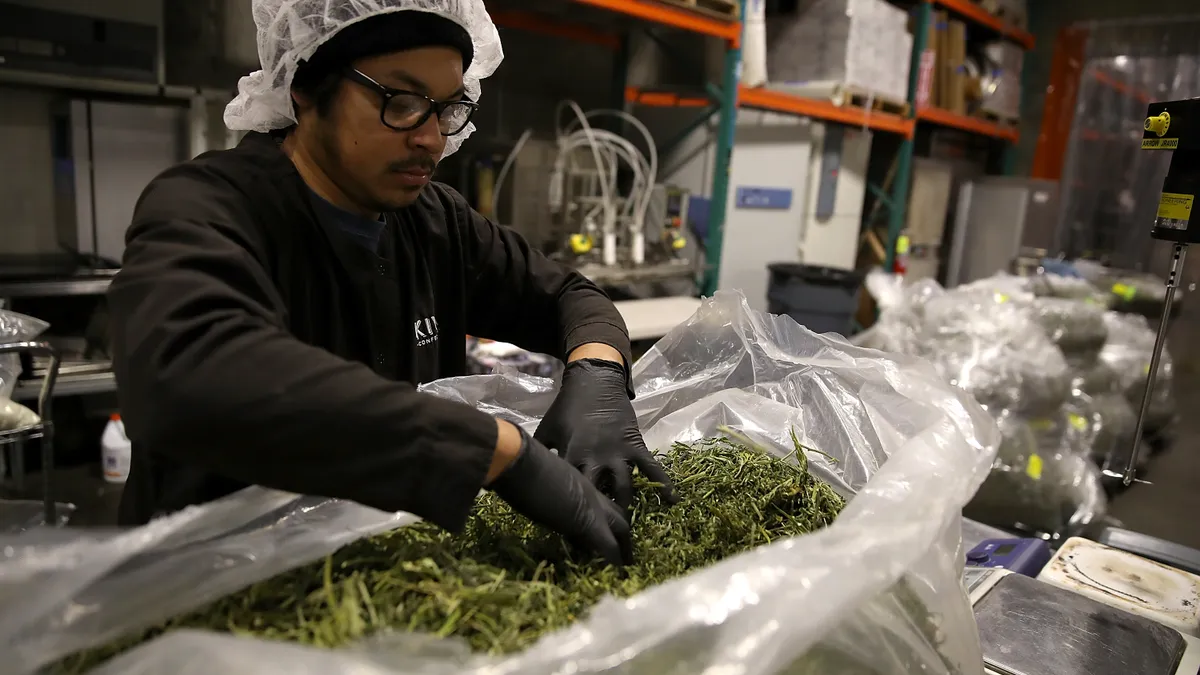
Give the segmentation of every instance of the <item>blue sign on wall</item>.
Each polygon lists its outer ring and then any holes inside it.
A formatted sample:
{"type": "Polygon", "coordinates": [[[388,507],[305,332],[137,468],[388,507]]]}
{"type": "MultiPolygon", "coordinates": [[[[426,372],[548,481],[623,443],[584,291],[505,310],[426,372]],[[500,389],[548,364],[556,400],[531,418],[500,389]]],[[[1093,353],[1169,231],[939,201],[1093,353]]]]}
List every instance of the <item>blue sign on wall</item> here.
{"type": "Polygon", "coordinates": [[[791,207],[793,195],[793,190],[787,189],[756,187],[736,187],[735,202],[737,208],[748,209],[785,210],[791,207]]]}

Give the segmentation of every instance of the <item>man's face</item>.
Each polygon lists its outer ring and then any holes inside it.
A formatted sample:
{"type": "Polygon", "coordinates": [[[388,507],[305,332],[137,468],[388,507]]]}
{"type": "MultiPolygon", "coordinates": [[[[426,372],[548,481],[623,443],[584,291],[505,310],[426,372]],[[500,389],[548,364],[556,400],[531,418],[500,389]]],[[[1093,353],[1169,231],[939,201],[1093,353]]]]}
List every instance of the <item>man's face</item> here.
{"type": "MultiPolygon", "coordinates": [[[[436,111],[418,128],[400,132],[383,124],[380,115],[384,99],[377,90],[344,78],[326,114],[320,117],[311,104],[302,102],[298,128],[319,166],[338,189],[357,205],[370,212],[390,211],[412,204],[428,182],[445,149],[446,141],[439,128],[436,111]]],[[[437,101],[460,100],[464,93],[461,52],[449,47],[427,47],[362,59],[354,64],[355,69],[385,87],[421,94],[437,101]]]]}

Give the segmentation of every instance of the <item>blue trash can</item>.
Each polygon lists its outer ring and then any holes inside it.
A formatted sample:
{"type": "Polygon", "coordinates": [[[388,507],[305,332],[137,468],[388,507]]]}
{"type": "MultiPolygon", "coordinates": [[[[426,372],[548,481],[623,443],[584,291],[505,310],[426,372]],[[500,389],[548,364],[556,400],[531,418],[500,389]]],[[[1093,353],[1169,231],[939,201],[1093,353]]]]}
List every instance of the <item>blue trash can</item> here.
{"type": "Polygon", "coordinates": [[[846,335],[850,334],[859,302],[858,297],[864,278],[860,272],[792,263],[775,263],[769,265],[768,308],[769,313],[789,316],[802,325],[817,333],[831,332],[846,335]]]}

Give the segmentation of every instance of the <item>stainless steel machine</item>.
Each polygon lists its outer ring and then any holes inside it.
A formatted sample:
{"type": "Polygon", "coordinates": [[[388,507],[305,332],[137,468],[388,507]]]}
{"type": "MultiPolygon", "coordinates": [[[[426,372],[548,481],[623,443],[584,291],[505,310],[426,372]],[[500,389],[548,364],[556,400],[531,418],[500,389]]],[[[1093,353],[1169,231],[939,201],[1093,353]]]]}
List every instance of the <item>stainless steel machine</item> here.
{"type": "Polygon", "coordinates": [[[1009,269],[1024,249],[1039,249],[1053,252],[1055,248],[1054,236],[1058,215],[1058,187],[1055,181],[1005,177],[985,177],[964,184],[959,193],[946,272],[946,287],[952,287],[988,277],[1009,269]]]}

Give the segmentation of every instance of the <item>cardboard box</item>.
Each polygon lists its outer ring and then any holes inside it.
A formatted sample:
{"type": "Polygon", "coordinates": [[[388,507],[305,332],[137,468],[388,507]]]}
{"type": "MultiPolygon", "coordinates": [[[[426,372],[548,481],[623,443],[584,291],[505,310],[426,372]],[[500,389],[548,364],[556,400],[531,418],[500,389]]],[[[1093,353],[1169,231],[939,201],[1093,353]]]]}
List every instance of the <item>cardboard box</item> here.
{"type": "Polygon", "coordinates": [[[953,19],[948,22],[947,39],[947,46],[948,97],[945,108],[957,114],[965,115],[967,111],[966,93],[967,89],[967,75],[965,66],[966,54],[966,27],[965,22],[953,19]]]}

